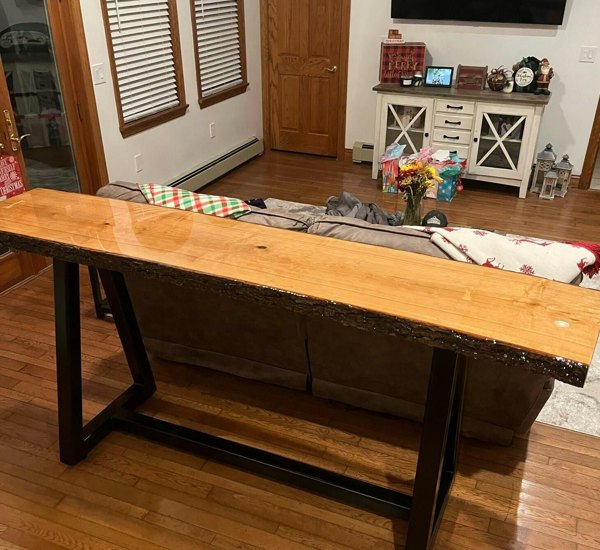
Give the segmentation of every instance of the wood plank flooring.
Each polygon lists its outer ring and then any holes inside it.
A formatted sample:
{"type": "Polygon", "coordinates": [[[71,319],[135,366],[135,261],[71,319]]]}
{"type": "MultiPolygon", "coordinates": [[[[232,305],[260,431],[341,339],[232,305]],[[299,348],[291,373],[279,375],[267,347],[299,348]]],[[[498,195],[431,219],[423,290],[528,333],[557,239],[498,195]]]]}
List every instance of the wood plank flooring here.
{"type": "MultiPolygon", "coordinates": [[[[499,185],[465,181],[465,190],[449,204],[428,199],[424,202],[424,212],[435,209],[445,212],[451,224],[489,228],[531,236],[560,240],[583,241],[600,241],[600,191],[589,191],[570,189],[566,198],[550,201],[538,199],[538,195],[530,194],[527,199],[518,199],[518,189],[499,185]]],[[[347,191],[355,195],[365,202],[374,202],[388,211],[404,210],[404,203],[400,196],[382,193],[379,183],[371,179],[371,164],[356,165],[347,160],[343,161],[279,152],[271,152],[258,159],[254,160],[203,190],[203,192],[243,198],[270,197],[324,206],[329,197],[347,191]]]]}
{"type": "MultiPolygon", "coordinates": [[[[405,542],[406,524],[370,514],[231,468],[127,435],[112,433],[80,466],[69,468],[58,461],[57,443],[52,290],[52,274],[48,272],[0,297],[0,549],[265,549],[390,549],[405,542]]],[[[462,446],[459,473],[435,549],[502,549],[579,550],[600,549],[600,439],[536,423],[529,437],[518,438],[509,449],[466,439],[462,446]]],[[[144,408],[145,412],[247,442],[258,442],[265,448],[400,489],[411,487],[420,430],[417,424],[313,398],[300,392],[277,388],[202,369],[155,361],[159,392],[144,408]]],[[[343,188],[357,193],[369,185],[368,169],[331,161],[276,154],[242,168],[209,189],[241,196],[270,196],[318,203],[343,188]],[[297,181],[307,182],[308,193],[294,187],[297,181]]],[[[95,320],[88,283],[83,277],[85,413],[87,419],[128,384],[127,368],[113,324],[95,320]]],[[[455,218],[501,220],[500,212],[522,224],[509,230],[522,231],[531,212],[540,209],[538,198],[522,201],[501,192],[472,191],[447,206],[455,218]],[[497,211],[490,219],[482,213],[489,205],[497,211]]],[[[542,203],[553,213],[542,216],[549,222],[564,207],[580,222],[572,230],[566,221],[545,225],[539,216],[531,221],[538,235],[580,240],[593,238],[600,194],[573,191],[563,203],[542,203]]],[[[383,202],[374,187],[366,199],[383,202]]]]}

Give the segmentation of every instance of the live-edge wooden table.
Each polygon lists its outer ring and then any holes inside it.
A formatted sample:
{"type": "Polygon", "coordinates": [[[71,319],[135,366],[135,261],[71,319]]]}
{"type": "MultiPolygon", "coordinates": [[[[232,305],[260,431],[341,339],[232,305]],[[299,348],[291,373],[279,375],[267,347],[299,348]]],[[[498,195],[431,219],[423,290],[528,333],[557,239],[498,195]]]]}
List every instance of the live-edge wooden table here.
{"type": "Polygon", "coordinates": [[[408,550],[431,548],[451,489],[456,469],[467,356],[492,358],[503,364],[499,368],[521,368],[552,376],[574,386],[582,386],[600,334],[600,293],[542,279],[377,247],[262,227],[182,211],[47,190],[35,190],[0,203],[0,245],[53,257],[54,271],[60,461],[75,466],[113,429],[123,430],[250,470],[391,517],[409,517],[408,550]],[[155,392],[156,385],[124,279],[126,271],[295,311],[330,318],[344,325],[424,342],[434,348],[414,489],[411,496],[254,448],[137,413],[135,409],[155,392]],[[82,401],[79,265],[98,267],[134,383],[84,427],[82,401]]]}

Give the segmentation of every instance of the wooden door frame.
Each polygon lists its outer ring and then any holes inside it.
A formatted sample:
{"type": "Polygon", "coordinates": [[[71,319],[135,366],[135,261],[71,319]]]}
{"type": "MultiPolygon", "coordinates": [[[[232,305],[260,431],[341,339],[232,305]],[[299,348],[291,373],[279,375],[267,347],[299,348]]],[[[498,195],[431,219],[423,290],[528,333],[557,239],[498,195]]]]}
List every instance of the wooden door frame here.
{"type": "Polygon", "coordinates": [[[72,148],[77,170],[81,192],[88,194],[95,194],[97,190],[108,182],[108,174],[93,83],[84,30],[83,19],[79,0],[46,0],[49,24],[70,134],[72,148]]]}
{"type": "MultiPolygon", "coordinates": [[[[344,160],[346,153],[345,145],[347,102],[350,25],[351,0],[340,0],[342,12],[341,30],[340,68],[339,72],[340,84],[339,89],[340,99],[338,111],[338,129],[337,160],[344,160]]],[[[265,151],[271,150],[273,141],[271,125],[269,76],[271,68],[269,52],[269,35],[268,0],[260,0],[261,53],[262,83],[263,109],[263,135],[265,151]]]]}
{"type": "Polygon", "coordinates": [[[595,166],[600,150],[600,97],[598,103],[593,125],[591,130],[589,142],[584,163],[582,170],[579,187],[582,189],[589,189],[591,185],[591,182],[595,166]]]}

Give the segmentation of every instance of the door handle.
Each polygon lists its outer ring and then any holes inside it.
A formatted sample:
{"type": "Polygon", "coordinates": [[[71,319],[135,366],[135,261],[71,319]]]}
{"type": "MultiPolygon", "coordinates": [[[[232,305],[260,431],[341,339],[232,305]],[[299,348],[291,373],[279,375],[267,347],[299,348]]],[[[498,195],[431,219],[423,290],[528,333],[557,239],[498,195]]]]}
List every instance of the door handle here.
{"type": "Polygon", "coordinates": [[[25,134],[19,137],[14,134],[10,134],[10,139],[12,143],[12,148],[13,152],[17,152],[22,140],[31,135],[32,134],[25,134]]]}
{"type": "Polygon", "coordinates": [[[326,67],[325,70],[330,73],[336,73],[338,71],[338,67],[339,66],[335,65],[331,67],[326,67]]]}

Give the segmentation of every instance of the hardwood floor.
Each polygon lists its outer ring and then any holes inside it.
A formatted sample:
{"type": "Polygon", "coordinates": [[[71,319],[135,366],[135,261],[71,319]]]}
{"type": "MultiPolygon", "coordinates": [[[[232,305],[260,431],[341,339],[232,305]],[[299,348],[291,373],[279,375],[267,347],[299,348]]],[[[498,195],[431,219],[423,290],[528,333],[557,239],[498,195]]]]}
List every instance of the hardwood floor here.
{"type": "MultiPolygon", "coordinates": [[[[429,199],[424,202],[424,212],[435,209],[445,212],[451,224],[491,228],[503,231],[558,240],[585,241],[600,241],[600,191],[585,191],[572,188],[565,199],[556,199],[552,201],[540,200],[537,195],[530,194],[527,199],[518,199],[516,188],[466,181],[465,190],[450,203],[439,202],[429,199]]],[[[365,202],[374,202],[389,211],[404,210],[403,200],[396,195],[384,194],[376,181],[371,179],[371,165],[354,165],[349,160],[343,161],[287,153],[269,152],[259,159],[254,160],[203,190],[203,192],[243,198],[276,198],[324,206],[329,197],[347,191],[355,195],[365,202]]]]}
{"type": "MultiPolygon", "coordinates": [[[[67,467],[58,461],[51,272],[46,273],[0,297],[0,549],[215,549],[389,549],[404,543],[406,523],[392,521],[247,473],[124,434],[112,433],[78,467],[67,467]]],[[[600,548],[600,439],[535,423],[530,436],[518,438],[510,449],[465,439],[462,446],[459,472],[435,549],[492,549],[587,550],[600,548]]],[[[143,408],[146,412],[244,442],[258,442],[267,449],[393,487],[411,487],[420,430],[417,424],[320,400],[299,392],[277,388],[214,372],[154,360],[159,391],[143,408]]],[[[244,197],[269,196],[318,203],[344,189],[393,209],[397,203],[377,191],[366,167],[274,153],[248,165],[212,186],[209,191],[244,197]]],[[[501,192],[468,191],[444,209],[462,223],[494,225],[504,222],[507,230],[573,240],[598,239],[597,223],[600,194],[572,191],[564,202],[542,203],[533,197],[523,201],[501,192]],[[567,219],[577,220],[572,228],[567,219]]],[[[86,419],[97,412],[130,382],[114,325],[95,319],[85,276],[82,296],[86,419]]]]}

